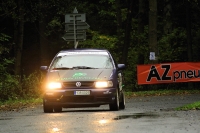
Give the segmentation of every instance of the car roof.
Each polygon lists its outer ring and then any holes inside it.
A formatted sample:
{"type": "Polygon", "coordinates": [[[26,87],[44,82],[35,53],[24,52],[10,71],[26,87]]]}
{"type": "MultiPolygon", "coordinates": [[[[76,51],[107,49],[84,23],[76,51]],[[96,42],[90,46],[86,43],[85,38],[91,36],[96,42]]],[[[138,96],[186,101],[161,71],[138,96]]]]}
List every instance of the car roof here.
{"type": "Polygon", "coordinates": [[[87,48],[83,48],[81,49],[72,49],[62,50],[59,52],[78,52],[82,51],[83,53],[83,51],[90,52],[110,52],[106,49],[97,49],[89,48],[85,49],[87,48]]]}

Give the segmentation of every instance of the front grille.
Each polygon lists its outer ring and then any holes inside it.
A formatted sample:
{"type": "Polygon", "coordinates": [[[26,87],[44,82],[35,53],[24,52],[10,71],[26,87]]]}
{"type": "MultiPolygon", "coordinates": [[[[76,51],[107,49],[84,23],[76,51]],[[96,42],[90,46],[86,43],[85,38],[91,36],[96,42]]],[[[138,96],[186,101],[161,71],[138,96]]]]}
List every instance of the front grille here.
{"type": "MultiPolygon", "coordinates": [[[[81,83],[81,87],[80,85],[81,89],[83,87],[91,87],[95,84],[94,83],[93,81],[83,81],[79,83],[81,83]]],[[[76,87],[77,87],[76,84],[78,82],[64,82],[63,85],[65,88],[76,87]]]]}
{"type": "Polygon", "coordinates": [[[97,96],[96,101],[101,102],[109,102],[111,100],[107,97],[98,97],[97,96]]]}
{"type": "Polygon", "coordinates": [[[66,96],[68,97],[63,97],[61,100],[61,102],[75,102],[80,103],[93,102],[94,101],[94,97],[92,96],[66,96]]]}

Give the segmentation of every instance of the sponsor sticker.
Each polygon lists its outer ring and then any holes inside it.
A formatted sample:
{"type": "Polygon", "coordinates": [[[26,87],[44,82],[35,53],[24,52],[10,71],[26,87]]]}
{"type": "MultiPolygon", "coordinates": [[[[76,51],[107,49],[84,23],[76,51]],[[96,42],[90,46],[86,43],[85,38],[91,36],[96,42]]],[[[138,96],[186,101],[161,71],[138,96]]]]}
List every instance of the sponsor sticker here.
{"type": "Polygon", "coordinates": [[[87,73],[83,73],[80,72],[76,73],[72,76],[75,77],[82,77],[87,75],[87,73]]]}

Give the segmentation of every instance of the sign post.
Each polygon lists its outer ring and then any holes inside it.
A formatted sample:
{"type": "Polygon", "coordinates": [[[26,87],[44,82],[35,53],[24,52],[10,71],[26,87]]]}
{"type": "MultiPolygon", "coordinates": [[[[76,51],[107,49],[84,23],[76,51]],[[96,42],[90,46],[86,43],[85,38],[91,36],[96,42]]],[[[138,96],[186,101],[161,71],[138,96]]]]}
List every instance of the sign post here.
{"type": "Polygon", "coordinates": [[[85,22],[86,20],[86,15],[85,13],[79,14],[76,8],[75,8],[72,14],[66,14],[65,17],[65,29],[66,33],[65,34],[62,38],[66,41],[74,41],[74,48],[76,49],[78,45],[78,41],[81,41],[86,40],[86,31],[90,26],[85,22]]]}

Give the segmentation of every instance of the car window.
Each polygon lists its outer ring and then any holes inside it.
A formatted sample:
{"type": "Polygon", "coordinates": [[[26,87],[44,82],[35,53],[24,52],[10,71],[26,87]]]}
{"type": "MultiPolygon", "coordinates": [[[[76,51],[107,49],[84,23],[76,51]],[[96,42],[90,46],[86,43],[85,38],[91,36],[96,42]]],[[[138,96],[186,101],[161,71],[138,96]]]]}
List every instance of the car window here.
{"type": "Polygon", "coordinates": [[[72,55],[65,55],[56,57],[56,58],[53,63],[51,67],[51,69],[58,68],[71,68],[81,66],[89,67],[99,69],[109,69],[113,68],[113,65],[111,60],[109,56],[110,55],[96,55],[88,54],[90,55],[85,54],[81,55],[82,54],[76,54],[72,55]]]}

